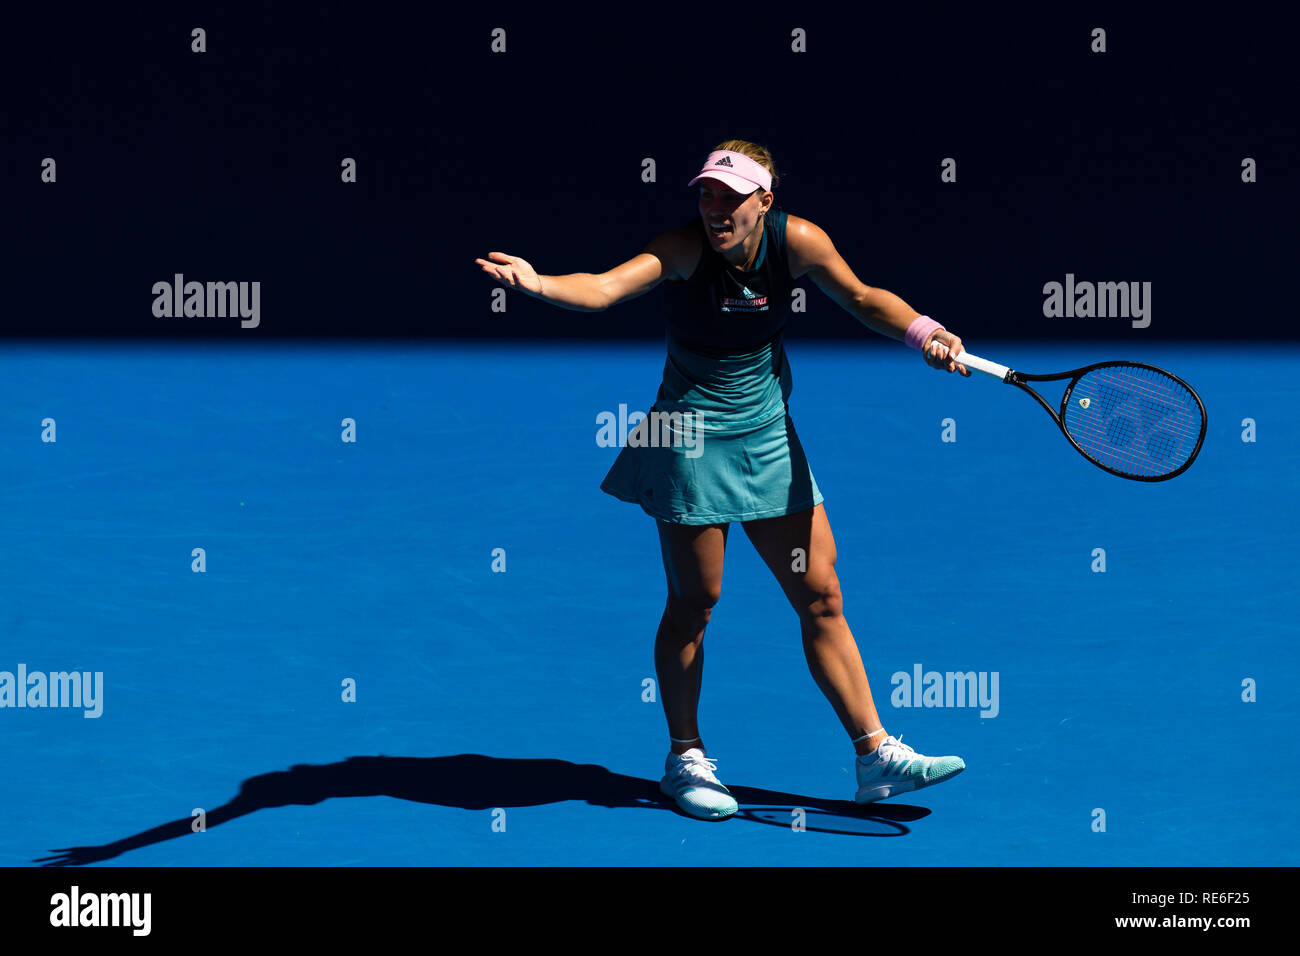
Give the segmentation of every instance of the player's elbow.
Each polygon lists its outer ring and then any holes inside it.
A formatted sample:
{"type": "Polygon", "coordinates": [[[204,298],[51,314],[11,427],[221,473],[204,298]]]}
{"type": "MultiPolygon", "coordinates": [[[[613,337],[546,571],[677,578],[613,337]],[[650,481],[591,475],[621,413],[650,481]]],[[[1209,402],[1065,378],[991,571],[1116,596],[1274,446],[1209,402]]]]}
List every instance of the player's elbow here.
{"type": "Polygon", "coordinates": [[[866,321],[880,314],[882,304],[880,298],[876,293],[880,291],[864,285],[861,285],[850,298],[849,311],[861,320],[866,321]]]}
{"type": "Polygon", "coordinates": [[[604,311],[614,306],[646,294],[654,287],[654,283],[648,283],[644,281],[634,281],[625,276],[597,277],[604,280],[596,283],[592,298],[597,305],[594,311],[604,311]]]}
{"type": "Polygon", "coordinates": [[[597,291],[594,297],[600,304],[600,311],[647,293],[657,286],[667,275],[661,259],[657,254],[643,252],[631,260],[595,277],[597,291]]]}
{"type": "Polygon", "coordinates": [[[593,275],[590,288],[590,306],[589,311],[596,312],[603,312],[619,302],[616,291],[611,287],[611,282],[607,274],[593,275]]]}
{"type": "Polygon", "coordinates": [[[859,286],[853,298],[859,307],[865,309],[874,310],[880,308],[881,293],[885,291],[878,289],[859,283],[859,286]]]}

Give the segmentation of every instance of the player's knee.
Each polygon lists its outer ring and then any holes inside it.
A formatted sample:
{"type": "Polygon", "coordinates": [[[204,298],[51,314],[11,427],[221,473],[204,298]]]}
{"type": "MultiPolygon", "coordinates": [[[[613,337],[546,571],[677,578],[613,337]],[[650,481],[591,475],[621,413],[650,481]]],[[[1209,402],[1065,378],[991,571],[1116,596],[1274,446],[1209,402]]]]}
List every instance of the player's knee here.
{"type": "Polygon", "coordinates": [[[800,614],[808,617],[821,619],[839,617],[843,615],[843,603],[838,577],[831,571],[812,580],[806,581],[806,592],[800,614]]]}
{"type": "Polygon", "coordinates": [[[711,619],[712,608],[720,601],[721,591],[720,587],[707,587],[700,591],[683,595],[670,595],[668,601],[667,614],[675,629],[681,633],[692,635],[702,632],[711,619]]]}

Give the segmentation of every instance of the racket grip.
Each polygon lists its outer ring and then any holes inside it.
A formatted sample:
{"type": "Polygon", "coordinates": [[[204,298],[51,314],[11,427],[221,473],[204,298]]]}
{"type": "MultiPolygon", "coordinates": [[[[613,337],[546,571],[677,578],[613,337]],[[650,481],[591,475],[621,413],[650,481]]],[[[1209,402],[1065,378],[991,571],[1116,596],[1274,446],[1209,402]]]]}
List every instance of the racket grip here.
{"type": "Polygon", "coordinates": [[[969,369],[981,372],[1005,382],[1006,377],[1012,370],[1008,367],[971,354],[963,350],[960,354],[950,356],[953,360],[969,369]]]}

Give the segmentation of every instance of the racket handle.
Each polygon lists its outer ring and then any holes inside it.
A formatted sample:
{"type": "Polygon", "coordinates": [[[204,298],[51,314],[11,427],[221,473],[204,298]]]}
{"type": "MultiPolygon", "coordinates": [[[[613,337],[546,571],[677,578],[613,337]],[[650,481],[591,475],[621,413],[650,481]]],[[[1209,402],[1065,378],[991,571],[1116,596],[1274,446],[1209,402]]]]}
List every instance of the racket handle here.
{"type": "Polygon", "coordinates": [[[1005,381],[1006,377],[1012,370],[1008,367],[971,354],[963,350],[962,352],[950,358],[969,369],[981,372],[996,378],[1000,381],[1005,381]]]}

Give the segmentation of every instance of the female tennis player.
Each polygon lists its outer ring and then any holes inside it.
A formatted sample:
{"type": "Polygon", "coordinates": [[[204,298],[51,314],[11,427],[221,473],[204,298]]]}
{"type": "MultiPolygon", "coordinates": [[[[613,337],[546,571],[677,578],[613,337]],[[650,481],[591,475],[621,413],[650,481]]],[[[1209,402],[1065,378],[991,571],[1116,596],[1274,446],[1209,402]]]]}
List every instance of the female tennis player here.
{"type": "Polygon", "coordinates": [[[737,802],[716,776],[717,762],[707,756],[696,718],[703,663],[702,637],[719,597],[729,523],[739,522],[798,614],[807,664],[858,753],[856,802],[863,804],[948,780],[966,767],[960,757],[926,757],[886,733],[876,709],[858,648],[843,614],[835,545],[821,497],[787,409],[793,382],[782,341],[793,282],[807,274],[830,298],[874,331],[916,347],[932,368],[971,373],[948,358],[961,352],[961,340],[893,294],[859,282],[822,228],[774,207],[775,168],[768,150],[741,139],[717,145],[689,186],[699,183],[699,217],[654,238],[639,255],[602,274],[539,275],[525,259],[495,251],[475,262],[500,283],[556,305],[578,311],[602,311],[664,284],[668,356],[656,403],[629,438],[600,487],[613,496],[639,505],[657,521],[668,595],[655,642],[655,661],[671,744],[661,788],[686,814],[705,819],[725,819],[737,811],[737,802]]]}

